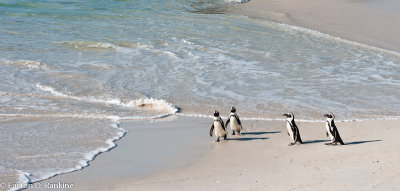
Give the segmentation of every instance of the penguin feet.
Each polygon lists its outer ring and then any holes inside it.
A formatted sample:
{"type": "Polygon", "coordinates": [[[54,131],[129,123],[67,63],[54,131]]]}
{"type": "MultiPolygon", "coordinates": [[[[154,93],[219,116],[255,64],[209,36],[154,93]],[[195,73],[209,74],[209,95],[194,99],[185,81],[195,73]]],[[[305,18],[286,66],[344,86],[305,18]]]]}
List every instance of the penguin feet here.
{"type": "Polygon", "coordinates": [[[219,136],[216,141],[217,142],[219,142],[219,136]]]}
{"type": "Polygon", "coordinates": [[[293,143],[289,143],[288,146],[293,146],[295,144],[293,143]]]}
{"type": "Polygon", "coordinates": [[[232,131],[232,135],[237,135],[241,136],[242,135],[240,131],[232,131]]]}
{"type": "Polygon", "coordinates": [[[225,134],[224,139],[225,141],[227,138],[227,134],[225,134]]]}
{"type": "Polygon", "coordinates": [[[332,145],[332,143],[325,143],[325,145],[332,145]]]}

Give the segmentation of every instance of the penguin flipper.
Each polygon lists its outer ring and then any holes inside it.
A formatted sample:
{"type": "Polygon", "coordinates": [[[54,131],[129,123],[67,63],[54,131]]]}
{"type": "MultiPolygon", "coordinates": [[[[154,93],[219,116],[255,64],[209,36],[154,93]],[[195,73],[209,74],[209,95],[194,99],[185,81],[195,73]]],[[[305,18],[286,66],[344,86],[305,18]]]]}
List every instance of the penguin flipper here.
{"type": "Polygon", "coordinates": [[[292,124],[291,129],[295,137],[297,136],[296,133],[297,133],[296,129],[292,124]]]}
{"type": "Polygon", "coordinates": [[[220,118],[219,120],[221,125],[224,130],[225,132],[226,130],[226,128],[222,119],[220,118]]]}
{"type": "Polygon", "coordinates": [[[238,116],[235,114],[234,116],[236,119],[239,125],[241,126],[241,122],[238,116]]]}
{"type": "Polygon", "coordinates": [[[227,128],[230,121],[230,117],[229,117],[226,122],[225,125],[227,128]]]}
{"type": "Polygon", "coordinates": [[[210,133],[209,131],[210,135],[211,138],[212,136],[212,134],[214,129],[214,125],[212,125],[210,129],[210,133]]]}

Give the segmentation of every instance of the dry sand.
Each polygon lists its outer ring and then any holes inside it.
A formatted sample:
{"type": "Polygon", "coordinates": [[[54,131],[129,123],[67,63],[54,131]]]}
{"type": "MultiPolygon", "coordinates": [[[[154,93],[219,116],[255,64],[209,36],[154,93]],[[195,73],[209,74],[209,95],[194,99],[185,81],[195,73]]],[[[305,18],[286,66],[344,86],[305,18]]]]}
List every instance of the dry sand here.
{"type": "MultiPolygon", "coordinates": [[[[320,122],[298,122],[304,145],[287,146],[290,140],[286,133],[285,121],[243,121],[245,133],[241,136],[230,136],[228,140],[216,143],[207,136],[211,119],[201,118],[178,117],[178,119],[167,123],[163,122],[157,123],[157,129],[150,127],[147,132],[143,127],[141,132],[132,132],[133,126],[142,125],[149,125],[144,122],[135,122],[124,125],[130,132],[121,141],[115,151],[106,153],[94,160],[87,169],[73,173],[58,176],[43,182],[55,183],[60,181],[75,184],[75,190],[245,190],[400,190],[400,151],[398,135],[400,135],[399,120],[348,122],[336,123],[346,146],[329,146],[324,144],[327,140],[324,123],[320,122]],[[163,131],[176,132],[187,128],[186,133],[195,132],[191,138],[193,140],[183,159],[178,162],[169,162],[171,166],[151,175],[139,177],[126,173],[137,168],[135,153],[127,152],[135,146],[127,144],[133,141],[142,135],[146,135],[150,132],[163,131]],[[122,163],[126,158],[130,158],[132,162],[122,163]],[[206,148],[207,152],[199,151],[199,147],[206,148]]],[[[169,139],[162,138],[162,134],[155,134],[154,140],[164,139],[169,147],[176,147],[182,144],[188,144],[187,139],[180,143],[181,134],[168,133],[169,139]]],[[[152,141],[144,142],[138,148],[147,148],[155,146],[152,141]]],[[[151,153],[144,153],[144,158],[154,155],[151,153]]],[[[149,162],[155,159],[148,157],[149,162]]],[[[173,150],[167,152],[179,153],[173,150]]]]}
{"type": "Polygon", "coordinates": [[[400,52],[400,1],[396,0],[381,0],[377,1],[361,0],[253,0],[235,7],[234,11],[239,14],[245,15],[252,18],[257,18],[266,19],[274,21],[303,27],[315,30],[338,37],[398,52],[400,52]]]}

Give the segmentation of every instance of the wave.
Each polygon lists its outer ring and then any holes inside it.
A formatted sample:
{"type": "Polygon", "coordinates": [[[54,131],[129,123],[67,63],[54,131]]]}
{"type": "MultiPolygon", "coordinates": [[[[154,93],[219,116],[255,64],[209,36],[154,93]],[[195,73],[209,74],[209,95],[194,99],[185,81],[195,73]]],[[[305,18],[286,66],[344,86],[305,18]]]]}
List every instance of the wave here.
{"type": "Polygon", "coordinates": [[[86,51],[101,51],[112,50],[123,53],[128,53],[132,52],[132,47],[123,47],[110,43],[103,42],[89,41],[64,41],[60,43],[67,45],[66,46],[70,48],[75,49],[86,51]]]}
{"type": "Polygon", "coordinates": [[[0,64],[6,64],[19,67],[20,68],[32,70],[36,70],[43,71],[47,70],[51,67],[45,63],[36,61],[26,60],[16,60],[12,61],[6,60],[0,60],[0,64]]]}
{"type": "Polygon", "coordinates": [[[71,118],[92,119],[107,119],[116,122],[126,121],[137,120],[145,120],[160,119],[168,117],[175,114],[166,113],[152,116],[122,116],[112,115],[92,114],[85,113],[77,114],[67,114],[69,113],[61,114],[28,114],[10,113],[6,113],[8,114],[2,113],[4,114],[0,114],[0,117],[21,117],[42,118],[71,118]]]}
{"type": "Polygon", "coordinates": [[[86,51],[104,51],[111,50],[124,54],[137,54],[141,53],[137,51],[141,50],[148,51],[155,54],[160,54],[165,55],[172,59],[173,60],[180,60],[179,56],[173,52],[166,50],[154,49],[154,47],[150,45],[142,44],[144,43],[126,42],[115,42],[115,44],[111,43],[104,42],[88,41],[63,41],[61,43],[66,45],[71,48],[86,51]]]}
{"type": "Polygon", "coordinates": [[[225,2],[232,3],[245,3],[251,0],[225,0],[225,2]]]}
{"type": "Polygon", "coordinates": [[[50,92],[52,95],[60,97],[77,100],[93,103],[98,103],[107,104],[131,108],[149,109],[159,111],[166,112],[169,114],[173,114],[177,112],[178,112],[178,108],[177,108],[173,105],[165,100],[161,100],[152,98],[145,98],[127,101],[122,101],[121,99],[117,98],[101,99],[93,97],[82,97],[65,94],[58,91],[53,88],[54,87],[38,84],[35,85],[43,91],[50,92]]]}
{"type": "Polygon", "coordinates": [[[4,114],[0,114],[0,117],[23,117],[42,118],[46,118],[44,117],[51,118],[73,118],[92,119],[108,119],[116,122],[121,121],[121,117],[113,115],[109,115],[93,114],[89,114],[85,113],[77,114],[76,113],[72,114],[73,113],[67,114],[69,113],[63,114],[17,114],[19,113],[11,114],[6,114],[2,113],[4,114]]]}

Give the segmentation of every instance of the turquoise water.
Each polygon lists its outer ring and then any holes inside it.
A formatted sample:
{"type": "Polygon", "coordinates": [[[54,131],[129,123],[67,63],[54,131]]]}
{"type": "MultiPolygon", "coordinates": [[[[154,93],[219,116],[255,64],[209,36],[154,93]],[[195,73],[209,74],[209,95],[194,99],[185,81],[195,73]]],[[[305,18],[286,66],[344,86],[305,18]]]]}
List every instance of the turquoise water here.
{"type": "Polygon", "coordinates": [[[242,117],[249,118],[280,119],[282,113],[290,111],[295,113],[298,118],[308,120],[320,120],[324,112],[332,111],[342,120],[387,118],[400,116],[400,54],[343,40],[309,30],[266,21],[255,20],[229,13],[230,7],[238,5],[224,1],[174,0],[131,1],[127,0],[113,1],[76,0],[72,1],[18,1],[1,1],[0,6],[0,114],[2,136],[20,137],[26,134],[42,134],[56,127],[66,130],[65,135],[47,137],[48,145],[41,147],[41,139],[32,137],[15,142],[1,138],[0,145],[10,148],[6,153],[0,154],[0,166],[9,174],[19,174],[20,181],[36,181],[55,174],[81,168],[90,160],[93,149],[101,152],[113,147],[112,141],[121,137],[125,131],[114,126],[121,121],[132,119],[143,119],[164,117],[178,112],[182,115],[211,115],[216,108],[223,115],[228,115],[230,106],[235,105],[242,117]],[[67,148],[62,147],[67,140],[78,143],[67,148]],[[15,151],[12,147],[30,147],[30,149],[15,151]]]}

